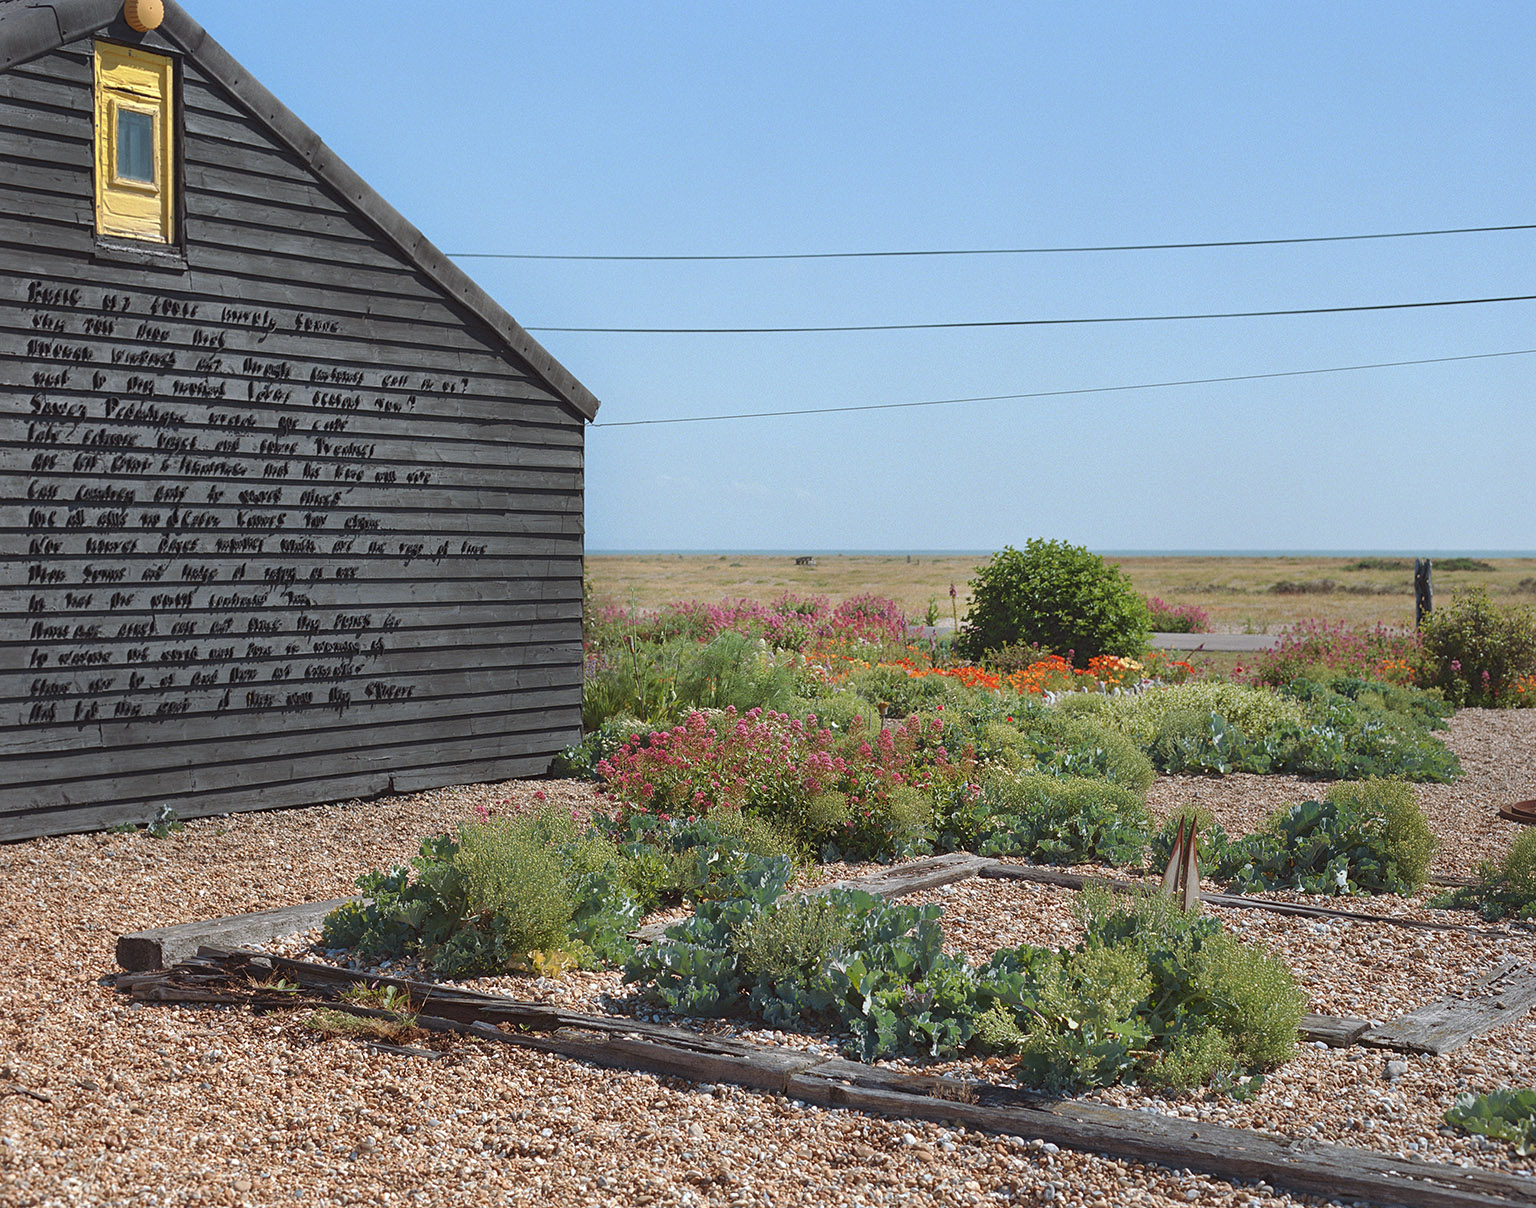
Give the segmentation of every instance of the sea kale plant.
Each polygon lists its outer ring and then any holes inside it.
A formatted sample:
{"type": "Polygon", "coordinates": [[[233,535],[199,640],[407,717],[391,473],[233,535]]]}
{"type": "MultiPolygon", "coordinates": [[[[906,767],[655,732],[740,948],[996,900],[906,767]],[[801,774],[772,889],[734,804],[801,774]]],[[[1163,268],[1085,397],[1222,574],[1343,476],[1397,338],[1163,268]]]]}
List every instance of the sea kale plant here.
{"type": "MultiPolygon", "coordinates": [[[[1280,888],[1323,894],[1382,893],[1413,894],[1424,886],[1436,841],[1408,785],[1402,781],[1370,780],[1332,784],[1323,799],[1305,801],[1277,810],[1261,830],[1233,842],[1215,822],[1202,821],[1199,854],[1207,874],[1240,894],[1280,888]]],[[[1152,846],[1155,859],[1166,859],[1173,843],[1176,820],[1171,818],[1152,846]]]]}

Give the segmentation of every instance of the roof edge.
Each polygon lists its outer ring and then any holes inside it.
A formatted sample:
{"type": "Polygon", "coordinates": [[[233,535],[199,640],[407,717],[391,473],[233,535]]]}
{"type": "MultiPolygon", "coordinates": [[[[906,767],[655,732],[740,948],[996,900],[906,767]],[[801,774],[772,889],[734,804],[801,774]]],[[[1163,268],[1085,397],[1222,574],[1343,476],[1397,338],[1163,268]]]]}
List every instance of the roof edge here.
{"type": "Polygon", "coordinates": [[[111,24],[122,12],[121,0],[38,0],[33,3],[12,6],[2,13],[4,37],[0,44],[0,71],[19,65],[77,39],[88,36],[111,24]]]}
{"type": "Polygon", "coordinates": [[[191,58],[299,156],[320,179],[339,192],[413,263],[440,287],[486,323],[553,390],[588,420],[593,420],[601,403],[503,308],[330,149],[316,133],[281,102],[173,0],[165,0],[165,20],[158,31],[191,58]]]}

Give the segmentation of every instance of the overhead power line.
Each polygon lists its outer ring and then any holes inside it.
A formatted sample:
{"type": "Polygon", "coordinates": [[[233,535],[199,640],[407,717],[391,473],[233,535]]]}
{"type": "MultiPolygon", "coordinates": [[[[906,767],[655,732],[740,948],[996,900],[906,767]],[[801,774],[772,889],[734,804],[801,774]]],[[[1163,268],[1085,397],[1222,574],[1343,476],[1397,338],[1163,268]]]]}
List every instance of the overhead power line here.
{"type": "Polygon", "coordinates": [[[618,334],[791,334],[966,329],[1146,323],[1397,311],[1534,301],[1536,294],[1477,298],[1329,307],[1316,307],[1250,311],[974,321],[890,324],[748,327],[698,327],[530,326],[525,330],[542,333],[618,334]]]}
{"type": "Polygon", "coordinates": [[[1469,234],[1536,230],[1536,224],[1509,224],[1503,225],[1303,237],[1107,245],[826,252],[796,253],[649,255],[558,254],[473,252],[449,253],[454,259],[490,259],[543,261],[644,262],[716,262],[988,256],[1096,253],[1257,247],[1402,239],[1469,234]]]}
{"type": "Polygon", "coordinates": [[[878,404],[868,404],[727,414],[620,421],[597,421],[592,427],[641,426],[728,421],[732,420],[933,407],[983,402],[1039,399],[1308,376],[1531,355],[1536,355],[1536,349],[1519,350],[1286,371],[1094,387],[878,404]]]}

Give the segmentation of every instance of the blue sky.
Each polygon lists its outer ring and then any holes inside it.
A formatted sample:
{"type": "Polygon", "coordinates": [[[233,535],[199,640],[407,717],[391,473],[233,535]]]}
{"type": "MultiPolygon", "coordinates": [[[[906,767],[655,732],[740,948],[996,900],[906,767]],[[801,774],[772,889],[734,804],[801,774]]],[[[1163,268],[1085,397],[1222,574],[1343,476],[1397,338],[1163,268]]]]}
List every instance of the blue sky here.
{"type": "MultiPolygon", "coordinates": [[[[1056,4],[614,3],[185,0],[190,13],[447,253],[714,254],[1081,245],[1256,239],[1536,222],[1536,7],[1526,3],[1056,4]]],[[[1041,535],[1102,549],[1536,549],[1536,355],[1235,383],[844,414],[630,427],[620,421],[1065,390],[1536,349],[1536,302],[1417,311],[1148,324],[788,335],[536,335],[604,404],[587,442],[587,548],[987,550],[1041,535]]],[[[1536,294],[1536,231],[1284,247],[997,257],[663,264],[461,261],[524,326],[750,326],[909,323],[1281,309],[1536,294]]]]}

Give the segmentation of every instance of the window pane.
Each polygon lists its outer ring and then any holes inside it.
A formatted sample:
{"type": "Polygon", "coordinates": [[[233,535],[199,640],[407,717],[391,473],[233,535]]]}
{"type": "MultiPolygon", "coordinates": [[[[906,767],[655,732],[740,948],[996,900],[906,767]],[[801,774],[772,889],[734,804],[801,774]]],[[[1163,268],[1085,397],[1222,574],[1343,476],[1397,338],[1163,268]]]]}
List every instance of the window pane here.
{"type": "Polygon", "coordinates": [[[154,118],[148,114],[124,108],[117,108],[116,172],[119,179],[154,183],[154,118]]]}

